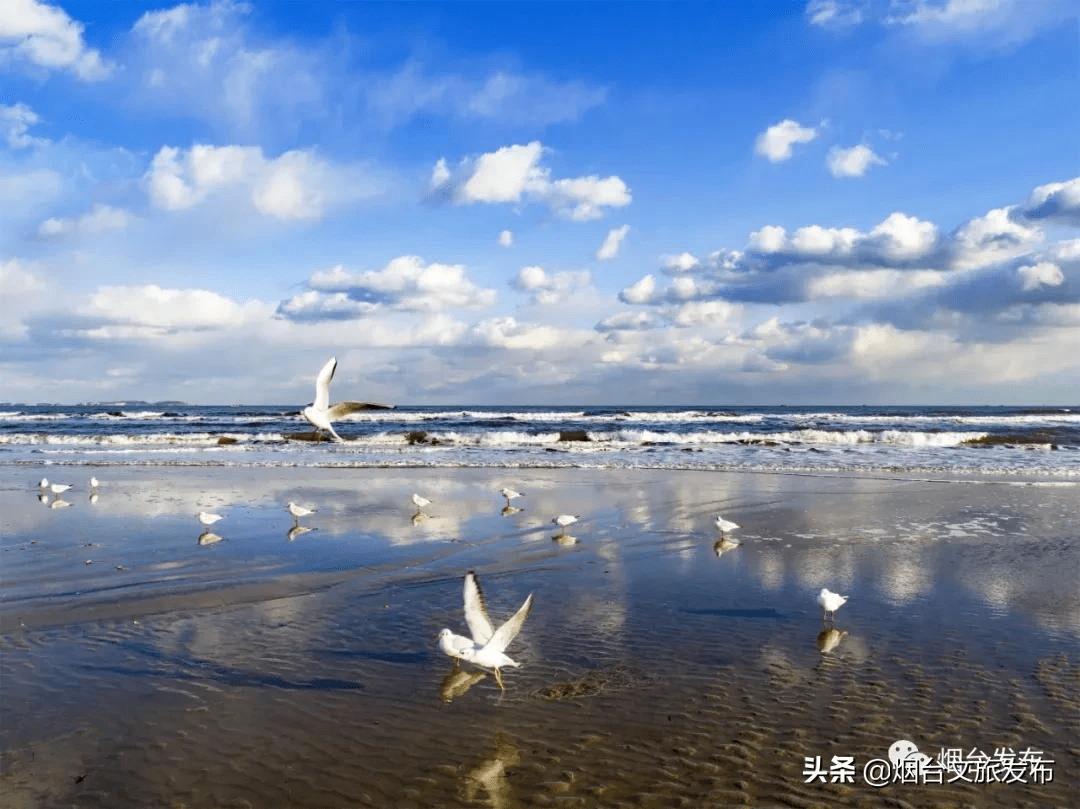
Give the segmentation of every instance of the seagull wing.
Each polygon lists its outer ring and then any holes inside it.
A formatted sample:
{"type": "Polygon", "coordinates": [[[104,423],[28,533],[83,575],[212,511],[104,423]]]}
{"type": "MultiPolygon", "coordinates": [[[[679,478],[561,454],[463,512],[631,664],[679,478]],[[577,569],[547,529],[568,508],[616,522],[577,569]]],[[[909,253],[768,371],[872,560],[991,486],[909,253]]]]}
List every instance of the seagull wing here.
{"type": "Polygon", "coordinates": [[[360,402],[339,402],[329,407],[328,413],[332,419],[339,419],[354,412],[370,410],[395,409],[392,406],[372,403],[360,402]]]}
{"type": "Polygon", "coordinates": [[[523,624],[531,609],[534,597],[530,594],[522,606],[513,616],[498,628],[485,647],[502,652],[521,630],[523,624]]]}
{"type": "Polygon", "coordinates": [[[330,358],[320,371],[316,379],[314,404],[313,405],[316,410],[325,411],[329,406],[329,386],[335,372],[337,363],[336,358],[330,358]]]}
{"type": "Polygon", "coordinates": [[[479,646],[484,646],[490,641],[495,632],[486,611],[483,594],[474,573],[470,572],[466,574],[464,588],[464,602],[465,618],[474,642],[479,646]]]}

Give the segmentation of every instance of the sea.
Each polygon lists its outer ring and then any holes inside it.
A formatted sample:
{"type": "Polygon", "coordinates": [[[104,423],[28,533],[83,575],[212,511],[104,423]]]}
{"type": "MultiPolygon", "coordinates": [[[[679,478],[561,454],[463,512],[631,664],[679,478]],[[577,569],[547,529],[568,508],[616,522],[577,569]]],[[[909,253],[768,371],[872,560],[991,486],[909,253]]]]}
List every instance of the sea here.
{"type": "Polygon", "coordinates": [[[300,405],[197,406],[179,403],[116,402],[78,405],[0,404],[0,465],[164,465],[257,467],[642,468],[811,473],[854,472],[924,475],[999,475],[1080,483],[1080,407],[937,406],[408,406],[354,413],[334,424],[344,442],[313,441],[312,428],[299,416],[300,405]]]}

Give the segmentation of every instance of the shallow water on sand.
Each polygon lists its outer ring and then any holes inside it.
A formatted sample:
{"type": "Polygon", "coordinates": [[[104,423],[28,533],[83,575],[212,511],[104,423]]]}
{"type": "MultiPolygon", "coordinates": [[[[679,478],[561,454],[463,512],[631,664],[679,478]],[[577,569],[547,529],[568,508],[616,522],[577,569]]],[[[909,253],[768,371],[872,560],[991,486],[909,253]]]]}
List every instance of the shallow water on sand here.
{"type": "Polygon", "coordinates": [[[1074,487],[732,473],[560,470],[370,470],[154,470],[110,471],[92,504],[85,490],[57,510],[37,501],[35,469],[0,469],[0,762],[0,804],[6,807],[401,806],[878,806],[885,797],[898,806],[1066,806],[1080,785],[1080,545],[1074,487]],[[1047,783],[866,784],[861,767],[905,738],[934,756],[940,748],[1038,750],[1054,763],[1047,783]],[[505,670],[505,693],[489,674],[452,666],[434,644],[441,627],[463,633],[462,574],[477,570],[495,622],[508,617],[532,591],[537,603],[509,652],[523,667],[505,670]],[[853,783],[806,783],[806,757],[852,756],[857,766],[853,783]],[[831,625],[824,625],[814,599],[822,585],[851,597],[831,625]],[[306,533],[289,536],[288,499],[317,506],[306,533]],[[580,513],[573,544],[555,542],[552,515],[580,513]],[[715,513],[739,523],[738,546],[716,548],[715,513]],[[201,545],[197,511],[222,512],[217,542],[201,545]],[[502,485],[525,491],[522,511],[503,515],[502,485]],[[413,491],[431,498],[426,517],[413,520],[413,491]]]}

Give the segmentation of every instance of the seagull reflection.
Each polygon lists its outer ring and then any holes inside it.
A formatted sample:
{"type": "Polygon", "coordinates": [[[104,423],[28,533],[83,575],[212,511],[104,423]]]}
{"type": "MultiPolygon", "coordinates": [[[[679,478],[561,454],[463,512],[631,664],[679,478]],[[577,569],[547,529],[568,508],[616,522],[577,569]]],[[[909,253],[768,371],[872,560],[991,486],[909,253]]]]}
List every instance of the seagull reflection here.
{"type": "Polygon", "coordinates": [[[713,549],[717,557],[721,556],[726,552],[738,547],[741,543],[726,536],[724,536],[713,544],[713,549]]]}
{"type": "Polygon", "coordinates": [[[43,492],[38,495],[38,499],[42,504],[49,505],[49,495],[43,492]]]}
{"type": "Polygon", "coordinates": [[[832,625],[821,630],[816,637],[816,644],[819,651],[823,654],[827,654],[835,650],[842,640],[848,633],[837,629],[832,625]]]}
{"type": "Polygon", "coordinates": [[[411,522],[414,526],[418,525],[430,516],[422,512],[418,511],[410,518],[411,522]]]}
{"type": "Polygon", "coordinates": [[[516,513],[520,512],[524,509],[517,507],[508,504],[502,508],[500,512],[502,516],[509,516],[516,513]]]}
{"type": "Polygon", "coordinates": [[[313,528],[299,525],[294,525],[288,532],[288,540],[291,541],[302,535],[314,530],[313,528]]]}
{"type": "Polygon", "coordinates": [[[223,537],[208,530],[200,534],[198,538],[198,544],[201,546],[214,544],[221,541],[223,537]]]}
{"type": "Polygon", "coordinates": [[[55,509],[70,507],[72,504],[69,502],[59,498],[52,501],[49,505],[50,508],[55,509]]]}
{"type": "Polygon", "coordinates": [[[96,491],[92,491],[89,495],[88,499],[91,504],[96,504],[99,499],[99,495],[96,491]]]}
{"type": "Polygon", "coordinates": [[[477,682],[487,676],[484,671],[467,671],[461,668],[456,657],[453,666],[450,672],[442,678],[440,686],[440,696],[443,701],[448,703],[457,698],[462,696],[477,682]]]}
{"type": "Polygon", "coordinates": [[[563,533],[552,535],[552,540],[563,546],[571,546],[577,544],[578,540],[576,537],[563,533]]]}
{"type": "Polygon", "coordinates": [[[482,790],[487,793],[489,805],[494,809],[508,809],[518,804],[506,773],[506,768],[520,763],[520,753],[517,747],[500,736],[496,740],[494,753],[477,764],[465,775],[464,796],[466,801],[470,803],[476,800],[478,791],[482,790]]]}

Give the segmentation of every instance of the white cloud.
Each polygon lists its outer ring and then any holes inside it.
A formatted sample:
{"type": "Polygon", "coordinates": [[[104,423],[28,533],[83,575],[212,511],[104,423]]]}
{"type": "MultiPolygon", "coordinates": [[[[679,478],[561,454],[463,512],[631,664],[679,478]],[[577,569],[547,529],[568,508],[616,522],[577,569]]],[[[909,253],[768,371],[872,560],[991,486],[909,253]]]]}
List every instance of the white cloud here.
{"type": "Polygon", "coordinates": [[[537,166],[543,150],[541,142],[535,141],[528,144],[503,147],[491,153],[482,154],[473,164],[470,174],[455,194],[455,200],[461,203],[483,202],[488,203],[518,202],[527,190],[540,191],[547,182],[546,171],[537,166]]]}
{"type": "Polygon", "coordinates": [[[655,278],[652,274],[648,274],[638,281],[622,290],[619,294],[619,299],[626,303],[633,304],[644,304],[651,303],[654,299],[656,288],[655,278]]]}
{"type": "Polygon", "coordinates": [[[308,281],[309,289],[282,303],[278,308],[279,315],[296,320],[345,319],[364,317],[384,310],[426,312],[435,312],[450,308],[481,308],[493,305],[497,298],[496,291],[476,286],[467,276],[465,266],[425,262],[417,256],[402,256],[391,260],[382,270],[353,273],[339,265],[312,274],[308,281]]]}
{"type": "Polygon", "coordinates": [[[1067,181],[1051,183],[1039,186],[1033,190],[1021,212],[1028,219],[1048,219],[1080,226],[1080,176],[1067,181]]]}
{"type": "Polygon", "coordinates": [[[126,228],[131,221],[131,217],[126,211],[107,205],[98,203],[91,211],[77,218],[49,218],[42,223],[38,231],[39,236],[46,238],[69,236],[97,236],[107,232],[126,228]]]}
{"type": "Polygon", "coordinates": [[[543,324],[519,323],[512,315],[486,320],[476,324],[470,332],[484,345],[511,350],[529,350],[538,351],[572,347],[582,347],[590,338],[592,334],[565,330],[543,324]]]}
{"type": "Polygon", "coordinates": [[[4,135],[9,146],[13,148],[25,148],[45,142],[44,139],[36,138],[27,134],[29,128],[40,121],[39,116],[29,107],[21,102],[10,106],[0,104],[0,134],[4,135]]]}
{"type": "Polygon", "coordinates": [[[503,247],[508,248],[512,246],[514,242],[514,236],[511,230],[505,229],[499,233],[498,240],[498,244],[503,247]]]}
{"type": "Polygon", "coordinates": [[[859,144],[846,149],[834,146],[830,149],[827,156],[827,164],[830,174],[835,177],[842,178],[863,177],[872,165],[887,165],[887,161],[875,153],[867,145],[859,144]]]}
{"type": "Polygon", "coordinates": [[[1014,210],[1014,205],[991,210],[983,216],[971,219],[957,231],[953,239],[953,251],[952,266],[959,270],[971,270],[1017,258],[1030,252],[1043,238],[1043,232],[1038,228],[1025,225],[1015,221],[1011,215],[1014,210]]]}
{"type": "Polygon", "coordinates": [[[699,266],[700,260],[695,256],[687,251],[676,255],[666,256],[662,257],[662,268],[666,271],[672,273],[680,273],[687,272],[699,266]]]}
{"type": "Polygon", "coordinates": [[[113,66],[102,59],[99,51],[87,47],[82,36],[83,26],[60,8],[37,0],[4,0],[0,5],[0,62],[6,59],[25,61],[41,68],[70,70],[82,81],[94,81],[106,78],[113,71],[113,66]]]}
{"type": "Polygon", "coordinates": [[[844,270],[827,273],[812,279],[807,283],[806,294],[809,300],[834,297],[859,299],[896,298],[920,289],[945,286],[948,280],[943,272],[934,270],[908,270],[880,269],[876,270],[844,270]]]}
{"type": "Polygon", "coordinates": [[[630,229],[630,225],[624,225],[619,227],[611,229],[608,233],[600,247],[596,252],[595,259],[602,261],[611,260],[617,257],[622,241],[628,233],[630,229]]]}
{"type": "Polygon", "coordinates": [[[863,21],[862,5],[847,0],[843,2],[839,0],[810,0],[805,9],[805,14],[810,24],[825,27],[841,27],[856,26],[863,21]]]}
{"type": "Polygon", "coordinates": [[[853,228],[827,228],[817,225],[811,225],[797,229],[790,240],[790,245],[795,252],[807,256],[824,256],[849,255],[853,250],[856,243],[863,235],[857,230],[853,228]]]}
{"type": "Polygon", "coordinates": [[[1030,291],[1043,286],[1057,287],[1064,283],[1064,275],[1060,267],[1053,263],[1047,261],[1043,261],[1036,264],[1017,267],[1017,273],[1022,279],[1024,291],[1030,291]]]}
{"type": "Polygon", "coordinates": [[[926,255],[935,247],[938,237],[937,227],[932,223],[895,211],[870,231],[869,239],[877,243],[885,257],[894,260],[909,260],[921,258],[926,255]]]}
{"type": "Polygon", "coordinates": [[[370,78],[360,86],[371,115],[385,126],[396,125],[420,113],[439,114],[466,121],[493,121],[530,125],[539,125],[575,121],[590,109],[605,102],[607,91],[577,80],[561,82],[537,73],[522,73],[498,67],[486,75],[466,76],[451,72],[434,73],[427,71],[419,61],[411,59],[395,72],[370,78]]]}
{"type": "Polygon", "coordinates": [[[45,301],[52,302],[47,293],[47,285],[42,277],[45,268],[17,259],[12,259],[0,262],[0,291],[4,304],[0,309],[0,339],[21,339],[27,334],[26,316],[45,301]]]}
{"type": "Polygon", "coordinates": [[[589,272],[561,272],[549,275],[541,266],[531,265],[522,268],[512,283],[513,288],[532,294],[534,302],[546,305],[558,303],[565,300],[574,292],[592,285],[589,272]]]}
{"type": "Polygon", "coordinates": [[[911,0],[911,2],[895,2],[890,5],[889,12],[883,19],[884,25],[903,30],[923,42],[936,44],[967,43],[995,47],[1012,47],[1027,41],[1046,28],[1066,20],[1075,21],[1076,9],[1073,0],[1045,0],[1033,3],[1028,0],[911,0]]]}
{"type": "Polygon", "coordinates": [[[80,315],[105,323],[74,330],[82,336],[97,339],[132,339],[161,336],[184,331],[229,330],[251,318],[263,319],[269,314],[270,308],[265,304],[255,301],[242,304],[211,290],[166,288],[150,285],[121,285],[100,287],[79,310],[80,315]]]}
{"type": "Polygon", "coordinates": [[[376,195],[382,191],[380,184],[358,165],[339,165],[323,160],[310,151],[293,150],[274,158],[265,158],[260,147],[197,145],[185,152],[175,147],[161,147],[144,177],[151,200],[155,206],[168,210],[184,210],[201,203],[216,194],[237,193],[261,214],[284,220],[321,219],[329,207],[376,195]]]}
{"type": "Polygon", "coordinates": [[[550,180],[550,169],[539,165],[545,149],[538,140],[527,144],[506,146],[472,159],[464,159],[456,172],[450,173],[443,158],[437,163],[432,176],[432,188],[449,190],[451,200],[457,204],[490,203],[518,203],[528,200],[540,201],[561,216],[576,221],[590,220],[603,216],[607,208],[624,207],[631,202],[630,190],[620,178],[616,176],[604,178],[593,176],[550,180]]]}
{"type": "Polygon", "coordinates": [[[777,253],[783,250],[788,244],[785,230],[782,226],[767,225],[750,234],[749,243],[750,249],[766,254],[777,253]]]}
{"type": "Polygon", "coordinates": [[[769,127],[757,137],[755,144],[755,152],[773,162],[781,162],[791,158],[794,144],[807,143],[815,139],[819,133],[817,129],[804,127],[791,119],[785,119],[779,123],[769,127]]]}

